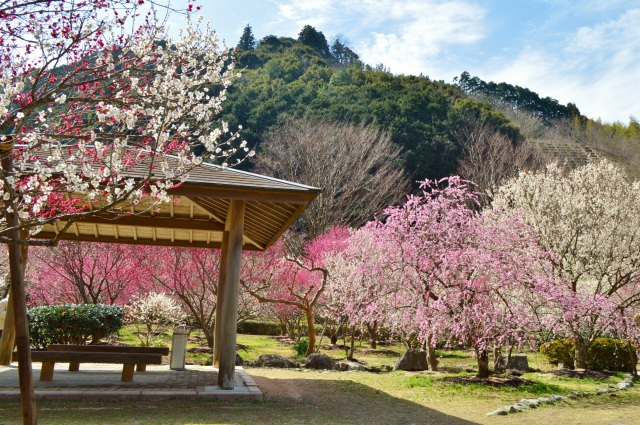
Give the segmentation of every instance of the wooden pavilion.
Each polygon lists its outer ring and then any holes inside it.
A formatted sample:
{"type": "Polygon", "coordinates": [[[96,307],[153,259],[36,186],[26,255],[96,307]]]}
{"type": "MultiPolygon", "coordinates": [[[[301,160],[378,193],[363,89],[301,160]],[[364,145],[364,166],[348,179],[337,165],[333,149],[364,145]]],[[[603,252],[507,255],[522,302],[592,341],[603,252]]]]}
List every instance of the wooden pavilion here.
{"type": "Polygon", "coordinates": [[[57,237],[62,240],[207,248],[221,248],[221,260],[215,328],[214,366],[218,366],[218,386],[223,389],[233,389],[236,352],[237,315],[239,283],[242,250],[264,250],[274,243],[305,209],[318,194],[320,189],[238,170],[204,163],[189,172],[189,178],[179,186],[169,191],[173,202],[153,206],[141,204],[131,208],[130,215],[120,216],[104,214],[93,215],[73,223],[61,234],[65,222],[59,222],[44,226],[34,239],[50,239],[57,237]]]}

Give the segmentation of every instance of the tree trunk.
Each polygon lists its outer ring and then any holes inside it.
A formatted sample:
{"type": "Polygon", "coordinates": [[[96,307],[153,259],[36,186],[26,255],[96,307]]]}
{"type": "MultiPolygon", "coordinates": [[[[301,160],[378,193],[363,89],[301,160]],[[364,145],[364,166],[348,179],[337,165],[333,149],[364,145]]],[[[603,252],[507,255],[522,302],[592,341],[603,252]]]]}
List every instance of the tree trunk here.
{"type": "Polygon", "coordinates": [[[366,325],[368,332],[370,336],[370,346],[373,350],[377,348],[377,338],[378,322],[374,321],[372,325],[371,325],[367,323],[366,325]]]}
{"type": "Polygon", "coordinates": [[[475,348],[476,356],[477,356],[478,370],[476,377],[481,378],[488,378],[491,373],[489,366],[489,357],[488,352],[486,348],[482,349],[475,348]]]}
{"type": "Polygon", "coordinates": [[[638,377],[637,368],[637,359],[631,342],[630,339],[627,343],[628,352],[630,359],[630,372],[633,376],[637,378],[638,377]]]}
{"type": "Polygon", "coordinates": [[[581,335],[574,335],[575,353],[575,369],[586,369],[586,365],[587,349],[586,343],[584,339],[581,335]]]}
{"type": "Polygon", "coordinates": [[[494,346],[493,351],[494,360],[497,362],[502,353],[502,348],[503,347],[495,345],[497,346],[494,346]]]}
{"type": "Polygon", "coordinates": [[[355,337],[355,333],[356,329],[355,324],[352,328],[352,333],[351,337],[350,348],[347,358],[349,361],[353,361],[354,347],[355,337]]]}
{"type": "Polygon", "coordinates": [[[11,364],[13,350],[15,346],[15,326],[13,301],[13,297],[10,290],[8,297],[8,301],[4,327],[0,341],[0,365],[7,366],[11,364]]]}
{"type": "Polygon", "coordinates": [[[339,326],[335,328],[333,327],[330,328],[330,341],[333,346],[337,345],[338,340],[341,327],[342,326],[339,326]]]}
{"type": "Polygon", "coordinates": [[[433,371],[437,371],[439,362],[437,358],[435,346],[434,348],[431,343],[432,341],[431,337],[429,337],[426,346],[427,355],[427,359],[428,365],[432,372],[433,371]]]}
{"type": "Polygon", "coordinates": [[[305,310],[306,317],[308,330],[308,338],[309,338],[306,356],[313,354],[315,347],[315,338],[314,319],[313,312],[311,307],[307,307],[305,310]]]}
{"type": "MultiPolygon", "coordinates": [[[[8,244],[9,264],[11,284],[11,294],[15,324],[15,334],[18,356],[18,371],[23,421],[23,424],[37,425],[35,396],[32,375],[32,366],[28,325],[24,276],[25,272],[26,248],[16,244],[8,244]]],[[[5,176],[13,175],[13,158],[10,150],[4,150],[1,163],[5,176]]],[[[13,227],[19,224],[16,211],[6,213],[7,227],[13,227]]],[[[8,238],[14,241],[19,241],[21,236],[28,237],[15,229],[8,234],[8,238]]]]}

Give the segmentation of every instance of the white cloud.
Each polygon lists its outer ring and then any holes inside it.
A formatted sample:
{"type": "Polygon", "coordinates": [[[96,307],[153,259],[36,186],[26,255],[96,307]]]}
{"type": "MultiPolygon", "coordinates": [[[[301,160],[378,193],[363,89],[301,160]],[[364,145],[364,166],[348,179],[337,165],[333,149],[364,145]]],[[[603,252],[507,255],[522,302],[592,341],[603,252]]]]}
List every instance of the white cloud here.
{"type": "Polygon", "coordinates": [[[410,1],[391,7],[391,16],[397,22],[385,32],[373,32],[374,38],[362,41],[357,49],[365,62],[376,63],[381,62],[390,67],[393,72],[411,74],[429,74],[438,73],[438,60],[443,51],[456,46],[475,43],[484,37],[483,22],[485,11],[475,5],[461,1],[439,2],[410,1]]]}
{"type": "Polygon", "coordinates": [[[523,51],[512,61],[504,61],[503,66],[490,74],[488,79],[496,81],[504,81],[526,87],[537,92],[542,96],[550,96],[558,99],[561,103],[574,102],[583,114],[593,118],[601,118],[606,121],[620,121],[627,122],[629,115],[640,115],[640,98],[632,94],[640,78],[640,51],[637,44],[640,39],[640,10],[630,10],[615,19],[593,25],[579,28],[558,47],[552,46],[530,46],[523,51]]]}
{"type": "Polygon", "coordinates": [[[315,25],[326,34],[341,33],[352,39],[358,40],[355,49],[364,61],[371,64],[383,63],[395,73],[427,74],[434,70],[435,59],[448,47],[476,42],[484,37],[483,21],[486,11],[472,2],[464,0],[406,0],[401,2],[393,0],[327,0],[312,2],[301,0],[279,1],[280,25],[294,25],[298,30],[305,24],[315,25]]]}

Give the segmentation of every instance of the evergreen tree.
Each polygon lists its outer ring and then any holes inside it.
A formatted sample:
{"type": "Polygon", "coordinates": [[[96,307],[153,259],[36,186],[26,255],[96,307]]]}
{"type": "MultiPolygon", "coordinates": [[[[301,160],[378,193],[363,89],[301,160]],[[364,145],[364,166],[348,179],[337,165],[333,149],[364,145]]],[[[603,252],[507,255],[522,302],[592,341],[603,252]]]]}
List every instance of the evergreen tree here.
{"type": "Polygon", "coordinates": [[[255,49],[256,45],[256,40],[253,34],[251,26],[248,23],[245,27],[242,35],[237,46],[238,50],[246,51],[250,51],[255,49]]]}
{"type": "Polygon", "coordinates": [[[298,41],[306,45],[311,47],[320,53],[323,58],[327,59],[331,57],[331,54],[327,40],[323,33],[320,31],[318,31],[313,27],[309,25],[305,25],[299,34],[298,41]]]}
{"type": "Polygon", "coordinates": [[[336,63],[343,65],[348,65],[354,62],[359,59],[359,56],[348,47],[339,39],[335,39],[335,40],[331,48],[331,52],[336,63]]]}

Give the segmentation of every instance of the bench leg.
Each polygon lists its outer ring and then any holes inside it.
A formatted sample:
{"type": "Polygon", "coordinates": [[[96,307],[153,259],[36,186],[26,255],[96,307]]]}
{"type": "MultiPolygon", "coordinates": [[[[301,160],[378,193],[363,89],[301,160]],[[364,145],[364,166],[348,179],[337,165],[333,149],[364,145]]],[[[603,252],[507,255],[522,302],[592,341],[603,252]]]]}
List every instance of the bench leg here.
{"type": "Polygon", "coordinates": [[[127,364],[124,364],[121,379],[121,381],[126,382],[130,382],[133,380],[135,364],[131,363],[127,364]]]}
{"type": "Polygon", "coordinates": [[[54,372],[54,367],[55,363],[53,362],[42,362],[42,365],[40,377],[40,381],[52,381],[54,372]]]}
{"type": "Polygon", "coordinates": [[[80,363],[75,362],[71,362],[69,365],[69,371],[79,371],[79,367],[80,363]]]}
{"type": "Polygon", "coordinates": [[[146,372],[146,364],[137,364],[136,367],[136,372],[146,372]]]}

